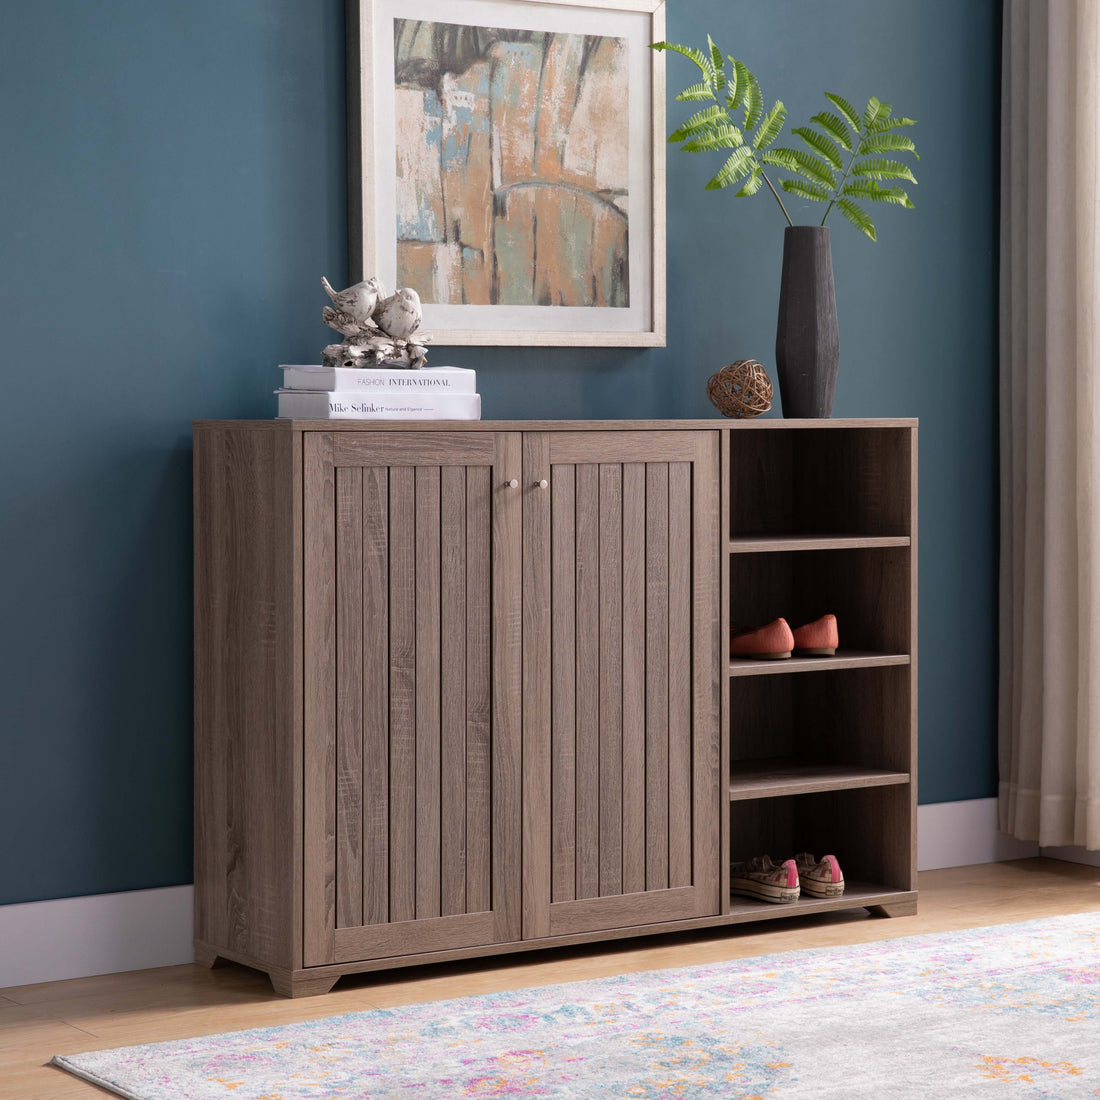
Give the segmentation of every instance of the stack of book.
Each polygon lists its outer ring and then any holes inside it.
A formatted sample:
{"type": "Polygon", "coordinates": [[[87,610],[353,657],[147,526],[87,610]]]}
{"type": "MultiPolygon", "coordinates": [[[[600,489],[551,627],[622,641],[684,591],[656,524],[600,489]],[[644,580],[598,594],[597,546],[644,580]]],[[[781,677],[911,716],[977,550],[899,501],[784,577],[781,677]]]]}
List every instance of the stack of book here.
{"type": "Polygon", "coordinates": [[[480,396],[476,391],[476,372],[472,369],[449,366],[427,367],[416,370],[377,368],[348,368],[305,365],[282,365],[283,386],[277,390],[279,418],[303,419],[480,420],[480,396]]]}

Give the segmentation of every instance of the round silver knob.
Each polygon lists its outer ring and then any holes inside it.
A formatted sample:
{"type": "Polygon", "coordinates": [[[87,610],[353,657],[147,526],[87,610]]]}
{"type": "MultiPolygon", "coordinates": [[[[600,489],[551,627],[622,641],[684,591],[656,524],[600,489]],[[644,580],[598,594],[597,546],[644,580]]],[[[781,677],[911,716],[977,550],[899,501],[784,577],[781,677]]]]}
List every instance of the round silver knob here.
{"type": "Polygon", "coordinates": [[[514,478],[507,482],[507,486],[513,488],[517,488],[519,483],[518,484],[518,479],[514,478]]]}
{"type": "Polygon", "coordinates": [[[547,479],[541,479],[537,484],[538,488],[545,489],[548,487],[548,483],[547,479]]]}

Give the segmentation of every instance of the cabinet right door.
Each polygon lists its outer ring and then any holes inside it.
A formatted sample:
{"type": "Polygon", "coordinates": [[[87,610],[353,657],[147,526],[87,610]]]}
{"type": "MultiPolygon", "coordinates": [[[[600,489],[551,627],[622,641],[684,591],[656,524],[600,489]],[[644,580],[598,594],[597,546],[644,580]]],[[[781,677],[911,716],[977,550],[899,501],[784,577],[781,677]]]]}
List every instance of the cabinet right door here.
{"type": "Polygon", "coordinates": [[[713,914],[719,912],[720,730],[718,431],[623,431],[524,433],[524,936],[529,938],[644,925],[713,914]]]}

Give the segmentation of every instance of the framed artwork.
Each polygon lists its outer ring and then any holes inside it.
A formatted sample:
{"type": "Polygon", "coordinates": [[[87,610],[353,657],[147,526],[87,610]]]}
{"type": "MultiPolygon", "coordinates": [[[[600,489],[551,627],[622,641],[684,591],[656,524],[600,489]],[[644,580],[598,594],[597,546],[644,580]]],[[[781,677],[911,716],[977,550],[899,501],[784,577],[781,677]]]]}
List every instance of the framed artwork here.
{"type": "Polygon", "coordinates": [[[423,305],[423,327],[438,344],[618,346],[665,345],[664,60],[647,46],[664,37],[664,0],[349,0],[349,194],[351,279],[378,276],[388,291],[405,286],[417,290],[423,305]]]}

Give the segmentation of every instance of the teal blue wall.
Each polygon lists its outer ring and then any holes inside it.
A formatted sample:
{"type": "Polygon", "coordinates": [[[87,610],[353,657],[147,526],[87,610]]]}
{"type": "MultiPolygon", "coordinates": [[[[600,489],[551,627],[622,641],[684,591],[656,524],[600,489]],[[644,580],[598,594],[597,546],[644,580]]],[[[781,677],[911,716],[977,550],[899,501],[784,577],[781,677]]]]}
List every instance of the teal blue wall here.
{"type": "MultiPolygon", "coordinates": [[[[277,362],[314,360],[327,335],[319,320],[318,276],[346,277],[343,16],[342,0],[219,0],[38,0],[0,13],[0,287],[3,417],[0,452],[0,903],[190,882],[190,419],[271,416],[277,362]]],[[[698,42],[708,32],[755,67],[768,97],[783,96],[794,118],[814,113],[826,88],[862,101],[874,92],[921,121],[918,211],[883,213],[877,247],[838,223],[833,244],[843,348],[836,414],[921,416],[921,802],[991,796],[994,788],[995,493],[995,271],[998,0],[881,3],[876,0],[669,0],[668,36],[698,42]]],[[[769,196],[746,202],[700,191],[715,163],[674,153],[668,161],[669,348],[656,350],[455,349],[446,359],[479,369],[485,417],[689,417],[710,415],[703,384],[716,367],[742,356],[772,360],[782,225],[769,196]]],[[[688,79],[687,63],[669,59],[671,89],[688,79]]]]}

